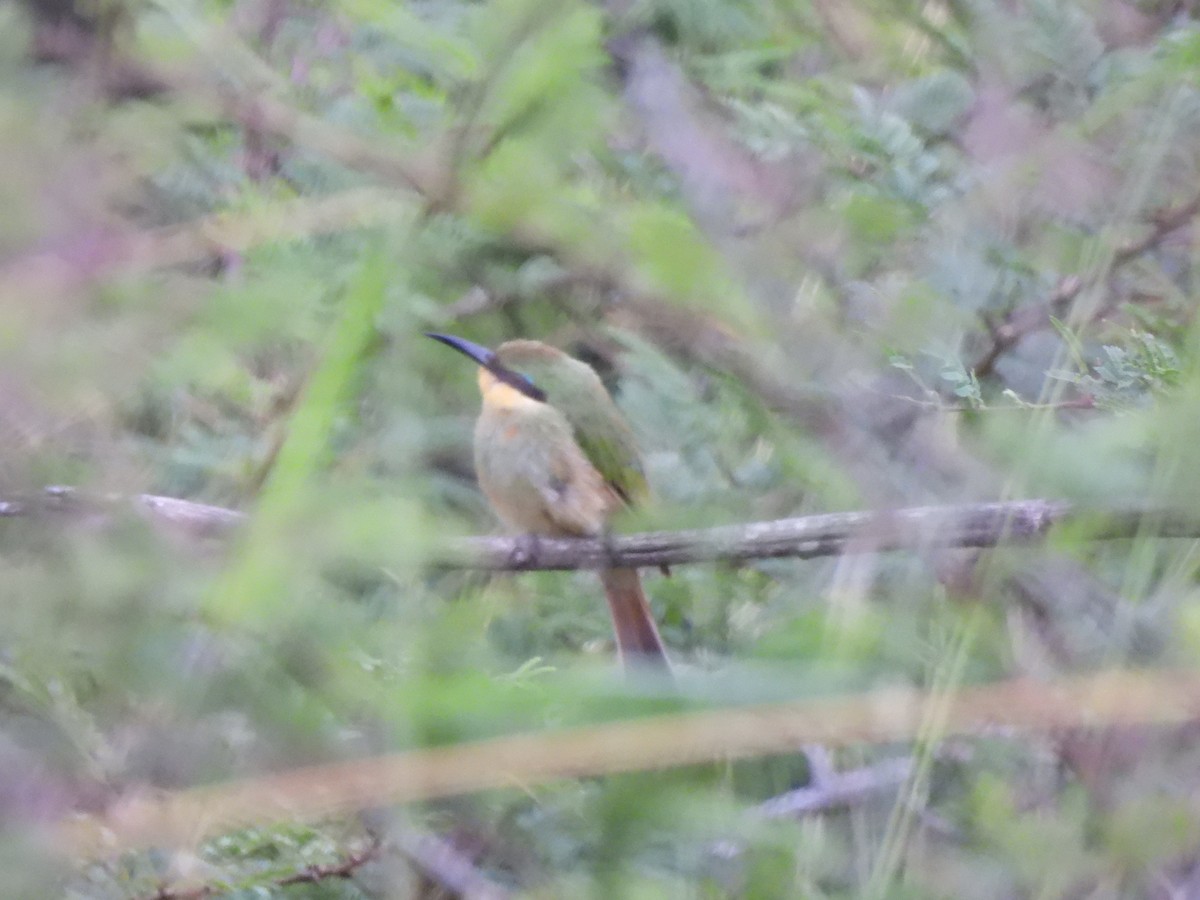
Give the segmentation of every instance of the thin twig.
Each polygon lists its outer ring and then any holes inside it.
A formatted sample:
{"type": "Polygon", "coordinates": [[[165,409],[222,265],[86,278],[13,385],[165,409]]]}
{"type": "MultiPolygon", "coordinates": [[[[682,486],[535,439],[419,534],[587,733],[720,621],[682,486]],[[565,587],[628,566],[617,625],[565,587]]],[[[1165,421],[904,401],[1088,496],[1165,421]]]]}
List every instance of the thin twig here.
{"type": "Polygon", "coordinates": [[[1117,249],[1113,257],[1114,266],[1128,263],[1157,246],[1171,234],[1189,223],[1200,211],[1200,194],[1187,202],[1173,209],[1159,211],[1152,216],[1153,223],[1152,228],[1140,239],[1128,242],[1117,249]]]}
{"type": "Polygon", "coordinates": [[[276,880],[276,885],[283,886],[302,884],[315,884],[326,880],[352,878],[358,869],[378,855],[382,844],[377,840],[373,840],[362,849],[337,862],[324,865],[311,865],[302,870],[276,880]]]}
{"type": "MultiPolygon", "coordinates": [[[[354,852],[335,862],[327,864],[314,864],[286,875],[274,879],[269,883],[277,888],[301,884],[316,884],[327,880],[352,878],[363,865],[376,858],[381,848],[380,840],[372,840],[361,850],[354,852]]],[[[209,885],[201,885],[189,887],[177,887],[163,885],[145,900],[200,900],[225,893],[225,889],[209,885]]]]}

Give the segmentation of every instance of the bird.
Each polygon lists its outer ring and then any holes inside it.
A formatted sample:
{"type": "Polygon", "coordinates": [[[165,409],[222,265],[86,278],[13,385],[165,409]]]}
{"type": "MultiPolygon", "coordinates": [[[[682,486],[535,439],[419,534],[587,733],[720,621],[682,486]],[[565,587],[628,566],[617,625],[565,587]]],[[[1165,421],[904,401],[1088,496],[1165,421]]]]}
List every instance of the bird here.
{"type": "MultiPolygon", "coordinates": [[[[457,336],[430,332],[425,335],[458,351],[477,363],[482,406],[474,431],[474,462],[480,489],[503,524],[520,535],[560,537],[605,537],[612,517],[626,507],[647,499],[649,488],[633,433],[593,367],[544,342],[522,339],[507,341],[493,350],[457,336]]],[[[618,654],[626,670],[672,670],[636,568],[607,568],[600,574],[614,629],[618,654]]]]}

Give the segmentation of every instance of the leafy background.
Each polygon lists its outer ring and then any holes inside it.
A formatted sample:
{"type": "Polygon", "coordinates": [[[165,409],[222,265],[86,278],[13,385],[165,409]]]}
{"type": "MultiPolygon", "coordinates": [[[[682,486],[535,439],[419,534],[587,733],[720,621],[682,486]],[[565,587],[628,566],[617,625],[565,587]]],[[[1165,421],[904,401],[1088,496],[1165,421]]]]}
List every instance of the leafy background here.
{"type": "Polygon", "coordinates": [[[427,565],[440,539],[495,529],[471,476],[470,427],[478,401],[469,365],[420,334],[434,327],[487,343],[528,335],[565,347],[598,367],[639,435],[658,500],[621,527],[696,527],[826,511],[1044,495],[1104,507],[1142,501],[1195,506],[1200,400],[1194,303],[1200,151],[1200,28],[1193,3],[1152,0],[953,2],[459,0],[24,0],[0,8],[0,500],[30,503],[44,485],[75,485],[95,498],[153,492],[252,512],[233,541],[188,535],[101,502],[1,519],[0,856],[7,895],[88,897],[302,896],[905,897],[1183,897],[1200,895],[1195,729],[1116,727],[869,745],[500,790],[325,821],[294,821],[227,832],[197,845],[90,858],[63,852],[52,823],[137,796],[372,754],[696,708],[860,692],[894,684],[941,690],[1009,678],[1190,665],[1200,643],[1196,542],[1154,537],[1094,544],[1086,528],[1063,529],[1047,547],[681,567],[646,584],[681,675],[679,691],[619,677],[595,575],[551,572],[492,578],[427,565]],[[912,756],[916,775],[814,816],[765,817],[759,804],[828,775],[912,756]],[[464,867],[468,882],[449,885],[427,848],[464,867]]]}

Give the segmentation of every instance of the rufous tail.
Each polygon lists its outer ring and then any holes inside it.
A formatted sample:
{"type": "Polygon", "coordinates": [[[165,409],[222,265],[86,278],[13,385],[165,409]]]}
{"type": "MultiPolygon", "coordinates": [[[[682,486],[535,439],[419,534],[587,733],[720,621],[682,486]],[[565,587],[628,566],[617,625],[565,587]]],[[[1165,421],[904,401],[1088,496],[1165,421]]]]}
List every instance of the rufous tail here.
{"type": "Polygon", "coordinates": [[[668,657],[643,590],[638,569],[606,569],[600,573],[613,622],[619,656],[627,669],[634,666],[653,667],[671,671],[668,657]]]}

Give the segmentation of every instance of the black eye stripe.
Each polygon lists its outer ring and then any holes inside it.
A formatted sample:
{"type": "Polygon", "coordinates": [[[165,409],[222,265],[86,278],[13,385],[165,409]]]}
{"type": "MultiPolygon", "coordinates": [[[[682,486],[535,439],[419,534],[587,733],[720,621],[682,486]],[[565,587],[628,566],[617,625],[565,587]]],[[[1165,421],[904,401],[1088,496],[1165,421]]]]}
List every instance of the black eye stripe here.
{"type": "Polygon", "coordinates": [[[500,381],[514,388],[524,395],[540,402],[546,402],[546,394],[532,383],[528,377],[520,373],[505,368],[498,364],[488,367],[494,376],[500,381]]]}

